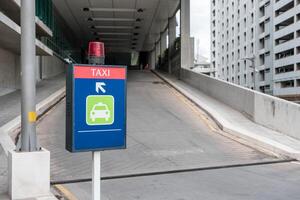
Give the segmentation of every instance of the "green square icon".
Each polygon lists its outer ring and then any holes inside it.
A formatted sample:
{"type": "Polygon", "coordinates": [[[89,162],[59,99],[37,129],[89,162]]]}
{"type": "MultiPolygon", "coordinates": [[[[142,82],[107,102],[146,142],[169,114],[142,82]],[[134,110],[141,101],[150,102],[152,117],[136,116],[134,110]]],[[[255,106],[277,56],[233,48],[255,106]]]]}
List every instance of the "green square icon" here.
{"type": "Polygon", "coordinates": [[[91,95],[86,97],[86,123],[89,125],[110,125],[114,123],[114,97],[110,95],[91,95]]]}

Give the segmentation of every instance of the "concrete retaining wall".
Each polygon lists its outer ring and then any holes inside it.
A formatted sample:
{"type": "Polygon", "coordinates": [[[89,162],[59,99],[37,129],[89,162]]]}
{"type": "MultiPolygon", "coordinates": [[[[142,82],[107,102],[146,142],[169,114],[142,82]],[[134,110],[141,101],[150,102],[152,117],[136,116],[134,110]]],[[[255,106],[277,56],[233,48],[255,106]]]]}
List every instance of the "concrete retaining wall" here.
{"type": "Polygon", "coordinates": [[[224,81],[213,78],[203,74],[199,74],[185,69],[181,69],[180,79],[198,89],[208,95],[220,101],[241,112],[255,122],[262,125],[295,138],[300,139],[300,105],[258,92],[253,91],[224,81]]]}
{"type": "Polygon", "coordinates": [[[44,56],[40,58],[42,73],[42,79],[49,78],[55,76],[64,72],[65,72],[67,64],[62,60],[56,56],[44,56]]]}
{"type": "MultiPolygon", "coordinates": [[[[20,89],[20,56],[4,49],[0,48],[0,90],[4,88],[7,89],[20,89]]],[[[36,80],[37,82],[42,79],[49,78],[55,76],[64,72],[66,68],[65,62],[59,58],[55,56],[42,56],[44,57],[36,56],[36,80]]]]}
{"type": "Polygon", "coordinates": [[[1,48],[0,49],[0,88],[17,88],[17,87],[19,84],[18,80],[20,80],[16,77],[18,77],[20,73],[20,69],[18,65],[19,61],[18,60],[19,58],[20,57],[13,54],[8,51],[1,48]]]}

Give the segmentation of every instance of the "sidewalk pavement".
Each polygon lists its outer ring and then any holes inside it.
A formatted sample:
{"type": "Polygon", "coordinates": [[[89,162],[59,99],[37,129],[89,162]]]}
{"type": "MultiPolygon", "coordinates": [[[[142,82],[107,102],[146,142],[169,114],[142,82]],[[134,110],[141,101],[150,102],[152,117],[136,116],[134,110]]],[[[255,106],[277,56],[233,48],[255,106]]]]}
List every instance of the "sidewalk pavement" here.
{"type": "MultiPolygon", "coordinates": [[[[4,125],[15,118],[20,115],[21,107],[21,90],[17,90],[13,92],[0,97],[0,127],[4,125]]],[[[62,74],[49,79],[47,79],[42,81],[37,84],[36,99],[36,103],[40,102],[45,99],[58,90],[65,86],[65,76],[66,75],[62,74]]],[[[2,197],[1,194],[6,193],[8,188],[7,173],[7,158],[1,145],[0,146],[0,197],[2,197]]]]}
{"type": "Polygon", "coordinates": [[[241,113],[235,110],[229,106],[207,95],[201,91],[191,86],[180,80],[175,77],[165,73],[155,71],[153,72],[159,76],[188,98],[193,101],[196,105],[200,107],[208,113],[216,122],[225,133],[226,131],[227,136],[246,144],[275,154],[284,157],[288,157],[296,159],[300,159],[300,141],[284,134],[275,131],[258,124],[254,122],[241,113]]]}

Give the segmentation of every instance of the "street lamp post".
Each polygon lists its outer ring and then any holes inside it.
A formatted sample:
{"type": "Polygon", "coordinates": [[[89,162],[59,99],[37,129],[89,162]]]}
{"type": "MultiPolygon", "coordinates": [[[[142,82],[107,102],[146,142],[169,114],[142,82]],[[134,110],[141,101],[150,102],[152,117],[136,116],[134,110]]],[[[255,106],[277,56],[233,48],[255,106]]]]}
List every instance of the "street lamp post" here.
{"type": "Polygon", "coordinates": [[[254,90],[256,90],[256,74],[257,70],[255,64],[255,56],[250,57],[243,58],[240,60],[247,60],[251,61],[252,65],[249,67],[253,69],[254,73],[254,82],[253,80],[254,86],[254,90]]]}
{"type": "Polygon", "coordinates": [[[36,106],[35,98],[36,94],[35,79],[35,58],[36,54],[35,39],[35,0],[22,0],[21,3],[21,87],[22,91],[21,104],[21,145],[19,150],[26,152],[34,151],[38,150],[37,146],[36,129],[36,111],[35,104],[36,106]]]}

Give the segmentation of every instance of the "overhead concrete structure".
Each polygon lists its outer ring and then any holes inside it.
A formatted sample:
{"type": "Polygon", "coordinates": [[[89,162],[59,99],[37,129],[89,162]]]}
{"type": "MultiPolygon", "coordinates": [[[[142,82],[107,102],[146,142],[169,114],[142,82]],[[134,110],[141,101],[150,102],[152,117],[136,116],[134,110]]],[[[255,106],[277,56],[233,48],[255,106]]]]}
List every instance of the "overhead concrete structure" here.
{"type": "MultiPolygon", "coordinates": [[[[90,0],[46,0],[44,1],[38,1],[36,23],[37,38],[36,43],[37,54],[42,57],[37,57],[36,66],[37,82],[45,78],[54,76],[64,71],[64,65],[70,62],[77,63],[85,63],[86,59],[85,50],[89,41],[98,40],[105,42],[107,55],[106,59],[108,63],[113,64],[133,65],[130,61],[133,53],[138,53],[142,52],[147,55],[138,60],[139,69],[147,67],[161,69],[170,73],[179,73],[181,67],[190,68],[193,64],[193,53],[190,36],[190,0],[115,0],[104,1],[90,0]],[[181,33],[176,35],[176,28],[180,25],[181,33]],[[52,63],[59,64],[59,67],[50,65],[52,63]],[[179,51],[182,47],[186,51],[179,51]],[[177,12],[181,14],[176,16],[177,12]]],[[[8,72],[9,76],[0,76],[0,86],[1,90],[16,89],[20,88],[20,76],[19,72],[20,64],[14,61],[19,59],[20,45],[20,2],[13,0],[6,0],[0,3],[0,7],[2,11],[0,14],[0,32],[4,37],[1,38],[0,48],[18,59],[9,62],[9,68],[5,66],[0,68],[0,72],[8,72]],[[18,80],[12,83],[11,80],[18,80]]],[[[6,59],[3,58],[0,63],[7,63],[6,59]]]]}
{"type": "Polygon", "coordinates": [[[130,42],[122,47],[116,46],[109,48],[114,51],[131,51],[133,46],[136,51],[151,51],[154,47],[155,43],[159,40],[161,33],[165,30],[168,25],[168,19],[173,16],[179,7],[180,1],[178,0],[166,0],[162,1],[158,0],[114,0],[110,1],[84,0],[53,0],[53,2],[58,11],[72,29],[77,38],[80,38],[84,42],[96,39],[105,40],[106,45],[112,44],[115,39],[123,39],[130,42]],[[112,40],[106,39],[108,38],[112,38],[112,40]],[[134,45],[131,43],[137,43],[134,45]]]}

